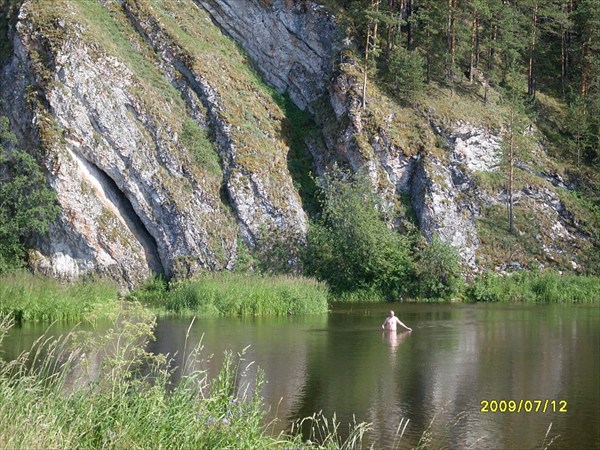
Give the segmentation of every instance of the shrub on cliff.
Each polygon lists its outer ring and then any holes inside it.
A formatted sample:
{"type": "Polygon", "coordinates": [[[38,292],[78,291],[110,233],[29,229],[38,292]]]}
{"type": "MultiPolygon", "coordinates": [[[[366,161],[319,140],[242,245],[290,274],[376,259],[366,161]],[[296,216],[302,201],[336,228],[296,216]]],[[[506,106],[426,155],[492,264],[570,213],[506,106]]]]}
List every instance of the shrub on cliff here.
{"type": "Polygon", "coordinates": [[[4,117],[0,117],[0,273],[23,265],[25,253],[25,241],[33,235],[46,232],[50,223],[55,219],[59,211],[54,192],[45,185],[45,178],[36,161],[32,156],[16,148],[16,139],[9,129],[9,121],[4,117]]]}
{"type": "Polygon", "coordinates": [[[325,176],[322,185],[323,193],[321,218],[310,226],[308,235],[307,248],[304,257],[305,267],[309,274],[327,282],[335,294],[343,294],[354,291],[368,291],[389,298],[394,298],[405,292],[411,267],[408,239],[388,228],[382,216],[383,208],[369,180],[362,174],[349,174],[335,168],[331,173],[325,176]]]}
{"type": "Polygon", "coordinates": [[[419,297],[428,298],[451,298],[460,294],[464,288],[464,283],[460,258],[457,251],[451,246],[436,236],[434,236],[431,242],[424,246],[416,245],[413,252],[415,254],[413,294],[419,297]]]}

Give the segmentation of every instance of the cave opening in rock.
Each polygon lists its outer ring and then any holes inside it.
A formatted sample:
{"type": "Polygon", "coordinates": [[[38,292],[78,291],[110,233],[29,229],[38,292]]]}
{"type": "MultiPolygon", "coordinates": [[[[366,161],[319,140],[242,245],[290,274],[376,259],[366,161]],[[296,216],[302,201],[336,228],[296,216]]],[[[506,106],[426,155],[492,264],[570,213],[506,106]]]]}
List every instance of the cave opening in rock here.
{"type": "Polygon", "coordinates": [[[97,183],[108,201],[116,208],[116,211],[127,227],[141,245],[144,250],[145,259],[149,267],[154,274],[161,275],[165,275],[165,270],[160,257],[156,240],[149,231],[135,210],[132,203],[111,177],[97,166],[89,161],[81,158],[81,160],[91,176],[97,183]]]}

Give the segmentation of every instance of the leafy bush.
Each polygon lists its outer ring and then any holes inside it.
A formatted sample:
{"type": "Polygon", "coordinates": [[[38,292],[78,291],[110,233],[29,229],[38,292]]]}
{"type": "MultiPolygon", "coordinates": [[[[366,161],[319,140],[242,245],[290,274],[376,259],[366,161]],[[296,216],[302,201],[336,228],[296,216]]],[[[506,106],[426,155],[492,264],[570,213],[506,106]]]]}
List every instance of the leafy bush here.
{"type": "Polygon", "coordinates": [[[462,268],[459,256],[456,250],[448,244],[442,241],[435,235],[431,242],[423,248],[418,248],[415,259],[414,271],[415,277],[414,293],[420,297],[431,298],[449,298],[458,295],[462,290],[464,286],[462,275],[462,268]]]}
{"type": "Polygon", "coordinates": [[[14,134],[10,133],[8,119],[0,116],[0,273],[23,266],[25,257],[25,240],[35,234],[45,233],[48,229],[49,225],[56,217],[60,210],[56,202],[54,193],[45,185],[45,178],[36,160],[30,155],[22,151],[15,149],[16,141],[14,134]]]}
{"type": "Polygon", "coordinates": [[[411,269],[411,262],[409,254],[409,239],[389,229],[382,217],[383,208],[368,179],[362,174],[350,175],[336,168],[332,172],[325,176],[321,186],[323,194],[321,219],[310,226],[304,259],[307,272],[328,283],[336,295],[359,290],[375,291],[386,297],[397,297],[406,291],[407,279],[411,269]]]}

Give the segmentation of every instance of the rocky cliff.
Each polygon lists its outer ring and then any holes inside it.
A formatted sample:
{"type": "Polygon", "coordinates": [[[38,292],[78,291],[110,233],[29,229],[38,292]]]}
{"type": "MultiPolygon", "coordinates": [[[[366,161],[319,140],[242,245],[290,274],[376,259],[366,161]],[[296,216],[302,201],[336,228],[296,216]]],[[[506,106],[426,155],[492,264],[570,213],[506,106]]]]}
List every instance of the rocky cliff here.
{"type": "MultiPolygon", "coordinates": [[[[399,217],[410,207],[425,237],[437,235],[457,248],[470,269],[503,267],[515,258],[498,255],[493,227],[505,201],[505,192],[494,183],[501,163],[503,127],[501,122],[470,120],[457,111],[444,115],[438,102],[417,110],[400,105],[375,85],[370,84],[367,110],[361,110],[361,68],[344,47],[334,14],[312,1],[267,0],[25,0],[14,3],[9,36],[13,49],[2,65],[0,80],[2,109],[24,146],[36,154],[63,210],[47,237],[40,238],[30,263],[37,270],[65,279],[92,272],[110,276],[126,286],[134,286],[151,274],[184,275],[201,270],[220,270],[234,267],[240,244],[254,249],[274,240],[284,241],[289,249],[300,246],[306,234],[307,218],[289,169],[289,121],[275,99],[275,91],[286,93],[297,106],[313,113],[320,130],[307,141],[317,174],[336,162],[365,171],[399,217]]],[[[532,234],[530,256],[542,265],[558,261],[577,267],[586,261],[575,249],[589,248],[586,232],[565,201],[564,187],[545,171],[523,161],[520,171],[527,176],[517,195],[530,220],[544,225],[523,227],[521,233],[532,234]]],[[[288,264],[296,264],[292,251],[288,264]]]]}
{"type": "Polygon", "coordinates": [[[521,267],[527,264],[576,268],[585,262],[594,249],[589,241],[590,235],[573,214],[576,204],[568,205],[570,193],[556,175],[548,176],[543,170],[553,171],[540,143],[544,138],[529,124],[530,151],[538,168],[518,160],[520,184],[514,196],[519,204],[520,242],[502,242],[498,230],[507,200],[506,188],[497,184],[487,185],[485,180],[502,178],[503,140],[507,129],[502,117],[505,111],[485,105],[481,100],[464,102],[451,92],[449,99],[437,99],[437,92],[419,109],[403,107],[375,84],[369,84],[366,110],[361,109],[363,69],[345,48],[338,34],[331,31],[336,18],[324,6],[308,1],[247,1],[243,7],[236,0],[200,0],[215,22],[247,51],[265,78],[278,89],[289,92],[298,105],[314,111],[323,133],[317,143],[309,141],[317,173],[321,173],[334,162],[348,165],[354,170],[365,170],[391,209],[403,215],[406,208],[399,207],[403,202],[414,211],[420,231],[429,239],[436,235],[456,248],[470,271],[502,270],[511,266],[521,267]],[[311,84],[298,90],[297,76],[311,84]],[[449,113],[443,110],[449,105],[452,109],[449,113]],[[332,50],[339,50],[334,60],[332,50]]]}
{"type": "Polygon", "coordinates": [[[306,231],[306,217],[287,169],[286,156],[288,150],[281,124],[283,116],[265,87],[247,67],[244,57],[231,42],[224,38],[202,10],[189,1],[183,9],[175,2],[128,1],[124,2],[60,1],[25,1],[18,7],[16,24],[11,31],[13,52],[2,70],[2,108],[10,117],[15,130],[29,148],[36,148],[51,187],[57,192],[62,213],[46,238],[41,239],[31,261],[35,269],[64,279],[92,272],[112,277],[133,287],[153,272],[169,275],[203,269],[216,270],[231,268],[235,261],[238,237],[253,247],[261,235],[277,234],[301,241],[306,231]]]}

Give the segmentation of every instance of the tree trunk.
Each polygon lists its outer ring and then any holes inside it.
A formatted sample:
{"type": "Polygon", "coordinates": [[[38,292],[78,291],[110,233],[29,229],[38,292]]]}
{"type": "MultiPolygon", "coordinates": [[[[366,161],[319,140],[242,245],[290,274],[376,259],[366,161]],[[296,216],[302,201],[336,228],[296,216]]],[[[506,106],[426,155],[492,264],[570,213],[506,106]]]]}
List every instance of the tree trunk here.
{"type": "Polygon", "coordinates": [[[589,57],[589,50],[592,43],[591,33],[589,38],[586,42],[582,44],[582,66],[581,97],[584,98],[586,97],[588,92],[590,75],[591,67],[591,61],[589,57]]]}
{"type": "MultiPolygon", "coordinates": [[[[365,110],[367,101],[367,87],[369,64],[370,48],[374,51],[376,44],[378,27],[378,23],[377,19],[372,22],[368,24],[367,35],[365,47],[365,56],[364,71],[362,95],[362,109],[365,110]]],[[[373,11],[377,12],[378,11],[381,0],[372,0],[371,6],[373,11]]]]}
{"type": "Polygon", "coordinates": [[[362,109],[364,110],[366,109],[367,93],[367,86],[369,63],[369,50],[371,34],[371,25],[369,24],[367,32],[367,36],[365,44],[365,52],[364,67],[363,72],[364,70],[362,93],[362,109]]]}
{"type": "Polygon", "coordinates": [[[480,40],[481,40],[480,32],[479,27],[480,29],[480,20],[478,15],[477,18],[476,32],[475,45],[475,67],[479,69],[480,59],[480,48],[481,44],[480,40]]]}
{"type": "Polygon", "coordinates": [[[492,26],[491,43],[489,52],[489,56],[487,68],[490,73],[491,73],[494,67],[495,51],[495,47],[498,35],[498,26],[495,22],[492,26]]]}
{"type": "Polygon", "coordinates": [[[535,55],[537,40],[537,30],[538,10],[538,6],[537,1],[534,5],[532,12],[532,22],[530,46],[529,54],[528,73],[528,95],[530,99],[534,99],[535,97],[536,84],[535,79],[535,55]]]}
{"type": "MultiPolygon", "coordinates": [[[[385,30],[385,62],[388,66],[391,56],[396,40],[397,29],[396,25],[395,20],[391,20],[390,22],[386,23],[385,30]]],[[[387,0],[387,13],[393,18],[395,18],[397,14],[396,9],[396,0],[387,0]]]]}
{"type": "Polygon", "coordinates": [[[448,0],[448,17],[446,34],[447,44],[447,51],[448,55],[446,65],[447,78],[448,78],[450,82],[454,81],[455,52],[456,48],[455,20],[456,6],[457,0],[448,0]]]}
{"type": "Polygon", "coordinates": [[[512,235],[514,232],[514,219],[513,209],[514,205],[513,198],[514,165],[514,131],[515,113],[513,109],[511,112],[510,124],[509,147],[509,153],[508,157],[509,161],[508,194],[508,217],[509,231],[512,235]]]}
{"type": "Polygon", "coordinates": [[[412,50],[414,46],[414,25],[412,22],[411,18],[413,11],[413,0],[406,0],[406,9],[407,31],[407,49],[412,50]]]}
{"type": "MultiPolygon", "coordinates": [[[[563,25],[561,25],[561,91],[563,99],[565,99],[567,94],[567,87],[569,76],[569,49],[571,38],[571,31],[563,25]]],[[[562,5],[562,9],[565,17],[569,17],[572,12],[573,3],[572,0],[567,0],[562,5]]]]}
{"type": "Polygon", "coordinates": [[[477,35],[478,19],[476,12],[472,22],[471,46],[470,53],[469,80],[472,85],[474,78],[474,70],[476,62],[477,44],[477,35]]]}

